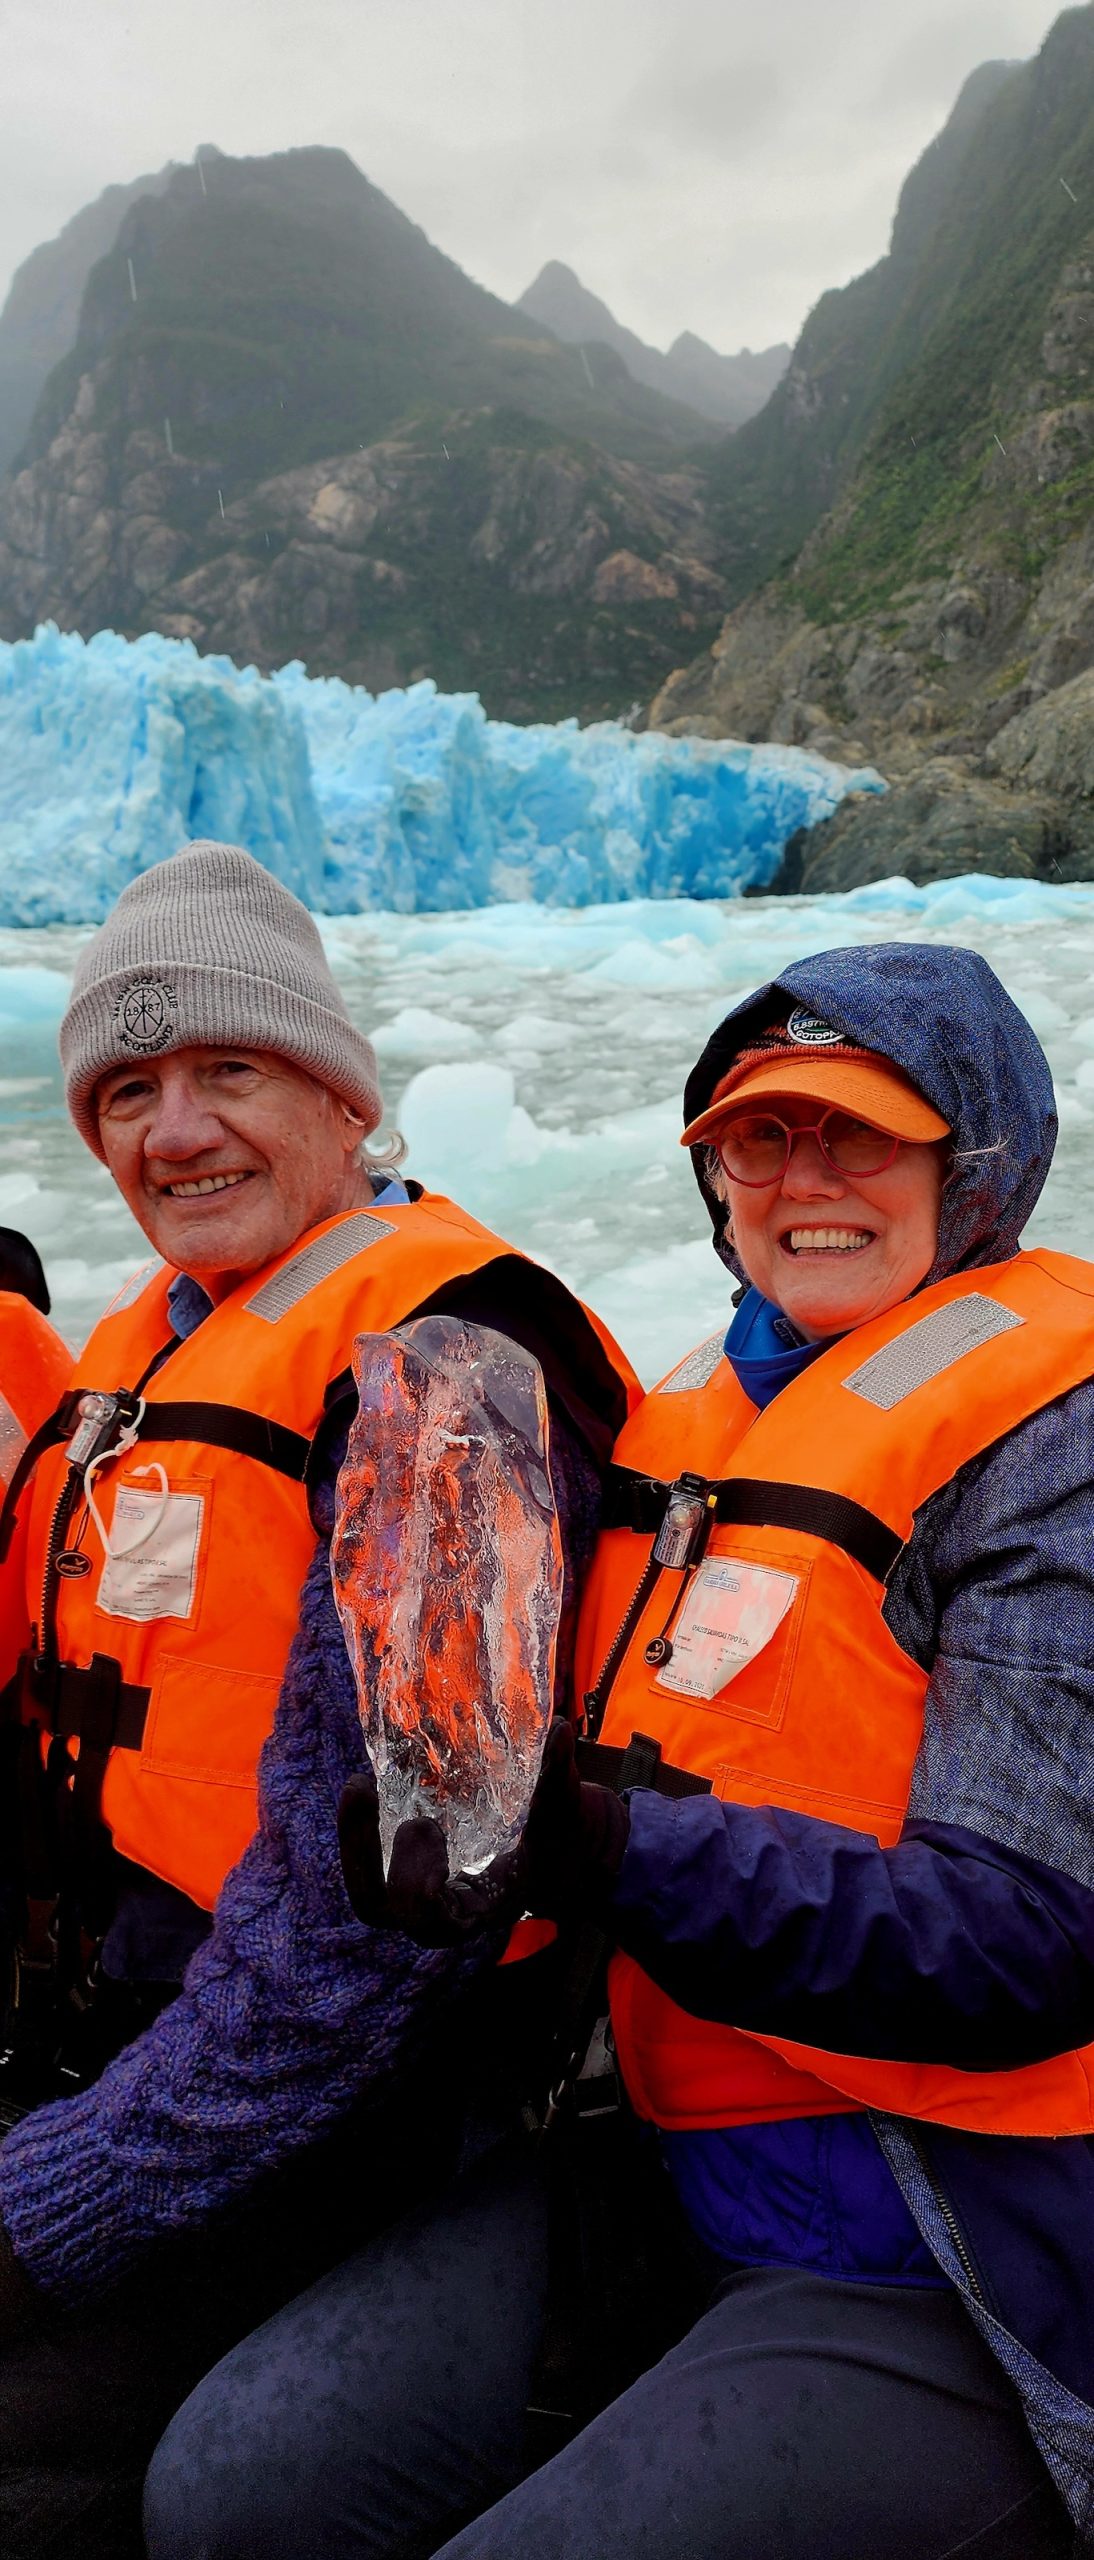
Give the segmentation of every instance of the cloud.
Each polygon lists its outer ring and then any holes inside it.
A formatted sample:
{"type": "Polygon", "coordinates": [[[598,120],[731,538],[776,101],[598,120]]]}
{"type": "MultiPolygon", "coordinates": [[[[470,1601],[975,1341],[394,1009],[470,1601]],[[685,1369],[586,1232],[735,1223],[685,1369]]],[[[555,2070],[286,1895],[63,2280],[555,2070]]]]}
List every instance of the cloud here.
{"type": "Polygon", "coordinates": [[[514,298],[548,257],[563,257],[638,332],[662,345],[688,327],[726,348],[794,334],[818,292],[871,264],[884,250],[900,185],[980,60],[1032,53],[1057,13],[1038,0],[855,0],[674,0],[670,31],[664,0],[446,0],[212,0],[85,0],[64,9],[44,0],[6,0],[2,121],[5,185],[0,212],[0,278],[106,184],[190,155],[198,139],[259,153],[315,140],[339,145],[463,267],[496,292],[514,298]]]}
{"type": "Polygon", "coordinates": [[[675,48],[650,65],[625,101],[624,120],[660,139],[667,139],[690,153],[698,146],[721,155],[728,151],[752,153],[763,148],[776,128],[786,86],[778,65],[770,59],[743,57],[732,52],[706,60],[682,59],[675,48]]]}

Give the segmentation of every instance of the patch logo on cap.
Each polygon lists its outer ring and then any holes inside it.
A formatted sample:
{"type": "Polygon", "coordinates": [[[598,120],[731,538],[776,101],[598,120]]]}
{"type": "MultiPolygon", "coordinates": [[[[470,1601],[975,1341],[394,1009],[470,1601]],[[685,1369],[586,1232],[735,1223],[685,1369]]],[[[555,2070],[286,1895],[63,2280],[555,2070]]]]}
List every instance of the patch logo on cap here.
{"type": "Polygon", "coordinates": [[[167,1046],[172,1037],[178,1000],[176,989],[163,979],[142,978],[132,982],[119,998],[114,1010],[114,1020],[118,1041],[124,1049],[140,1055],[156,1053],[167,1046]]]}
{"type": "Polygon", "coordinates": [[[791,1014],[786,1025],[786,1037],[795,1044],[810,1048],[826,1047],[846,1044],[846,1035],[800,1006],[791,1014]]]}

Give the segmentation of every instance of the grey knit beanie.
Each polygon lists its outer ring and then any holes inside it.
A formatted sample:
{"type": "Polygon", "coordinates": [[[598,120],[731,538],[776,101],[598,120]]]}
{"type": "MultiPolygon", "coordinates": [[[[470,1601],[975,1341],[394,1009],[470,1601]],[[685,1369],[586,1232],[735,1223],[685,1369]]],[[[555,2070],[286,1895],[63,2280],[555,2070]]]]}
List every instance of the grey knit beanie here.
{"type": "Polygon", "coordinates": [[[194,1043],[274,1051],[305,1068],[346,1102],[371,1132],[383,1116],[376,1060],[370,1042],[354,1027],[328,965],[314,921],[302,903],[247,852],[235,846],[196,841],[132,880],[80,957],[59,1038],[68,1107],[81,1136],[96,1155],[103,1156],[93,1099],[96,1083],[108,1069],[194,1043]]]}

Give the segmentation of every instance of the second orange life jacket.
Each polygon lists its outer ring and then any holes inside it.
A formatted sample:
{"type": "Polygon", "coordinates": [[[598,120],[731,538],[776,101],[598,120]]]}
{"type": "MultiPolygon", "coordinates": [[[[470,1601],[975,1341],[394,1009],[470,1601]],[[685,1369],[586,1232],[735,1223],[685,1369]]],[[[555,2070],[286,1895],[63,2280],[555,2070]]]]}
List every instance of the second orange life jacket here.
{"type": "MultiPolygon", "coordinates": [[[[0,1290],[0,1494],[9,1486],[27,1443],[56,1406],[69,1381],[73,1365],[72,1355],[46,1318],[21,1295],[0,1290]]],[[[27,1529],[25,1511],[0,1566],[0,1689],[11,1677],[30,1636],[25,1594],[27,1529]]]]}
{"type": "MultiPolygon", "coordinates": [[[[622,1523],[603,1534],[582,1614],[577,1671],[593,1730],[620,1746],[637,1730],[660,1742],[666,1760],[709,1781],[715,1797],[785,1807],[895,1843],[903,1826],[921,1734],[928,1674],[898,1647],[882,1616],[886,1577],[911,1534],[916,1511],[969,1461],[1094,1372],[1094,1266],[1041,1251],[941,1282],[833,1344],[759,1413],[739,1387],[718,1338],[689,1356],[637,1410],[618,1443],[608,1513],[622,1523]],[[655,1566],[653,1534],[669,1487],[687,1471],[698,1482],[689,1495],[714,1521],[701,1563],[691,1570],[655,1566]]],[[[638,2112],[665,2127],[700,2128],[869,2107],[981,2131],[1053,2135],[1094,2131],[1094,2047],[1002,2073],[862,2058],[703,2021],[684,2011],[625,1953],[611,1964],[612,2023],[625,2081],[638,2112]]]]}

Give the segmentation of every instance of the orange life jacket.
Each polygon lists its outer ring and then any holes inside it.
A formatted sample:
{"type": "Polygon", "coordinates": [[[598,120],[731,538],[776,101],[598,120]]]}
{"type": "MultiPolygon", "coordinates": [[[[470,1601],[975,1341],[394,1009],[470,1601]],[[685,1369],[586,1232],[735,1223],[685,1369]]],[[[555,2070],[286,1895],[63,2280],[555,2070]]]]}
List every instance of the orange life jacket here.
{"type": "MultiPolygon", "coordinates": [[[[26,1444],[56,1405],[69,1380],[73,1366],[72,1355],[45,1317],[21,1295],[0,1291],[0,1493],[7,1489],[26,1444]]],[[[26,1564],[26,1522],[25,1515],[0,1566],[0,1689],[8,1682],[30,1635],[25,1596],[26,1564]]]]}
{"type": "MultiPolygon", "coordinates": [[[[882,1617],[885,1583],[921,1505],[978,1454],[1094,1371],[1094,1266],[1041,1251],[941,1282],[832,1345],[759,1413],[741,1391],[717,1338],[691,1355],[639,1407],[618,1442],[607,1516],[634,1520],[603,1535],[583,1609],[576,1676],[605,1743],[625,1744],[635,1729],[660,1741],[667,1761],[707,1779],[716,1797],[797,1810],[895,1843],[902,1829],[922,1728],[928,1674],[900,1649],[882,1617]],[[686,1470],[718,1487],[704,1562],[687,1574],[647,1563],[664,1487],[686,1470]],[[731,1627],[743,1593],[758,1596],[763,1626],[784,1611],[758,1651],[731,1627]],[[752,1571],[712,1573],[718,1559],[752,1571]]],[[[1002,2073],[859,2058],[703,2021],[688,2014],[620,1952],[611,1964],[612,2022],[624,2077],[638,2112],[666,2127],[697,2128],[872,2107],[980,2131],[1054,2135],[1094,2131],[1094,2047],[1002,2073]]]]}
{"type": "MultiPolygon", "coordinates": [[[[448,1200],[427,1194],[416,1202],[355,1210],[316,1226],[258,1274],[249,1275],[155,1368],[173,1333],[166,1304],[171,1271],[146,1265],[114,1300],[80,1357],[75,1392],[139,1390],[146,1402],[136,1445],[106,1465],[92,1487],[114,1554],[107,1559],[95,1523],[83,1518],[79,1481],[57,1448],[39,1466],[29,1526],[32,1613],[49,1584],[29,1680],[30,1706],[47,1728],[79,1734],[78,1797],[89,1751],[99,1753],[98,1806],[117,1850],[208,1908],[255,1828],[257,1763],[274,1711],[315,1539],[304,1484],[305,1463],[332,1383],[348,1371],[355,1336],[400,1323],[445,1283],[511,1254],[511,1249],[448,1200]],[[54,1516],[67,1484],[73,1509],[59,1533],[54,1516]]],[[[607,1372],[587,1335],[600,1389],[607,1372]]]]}

